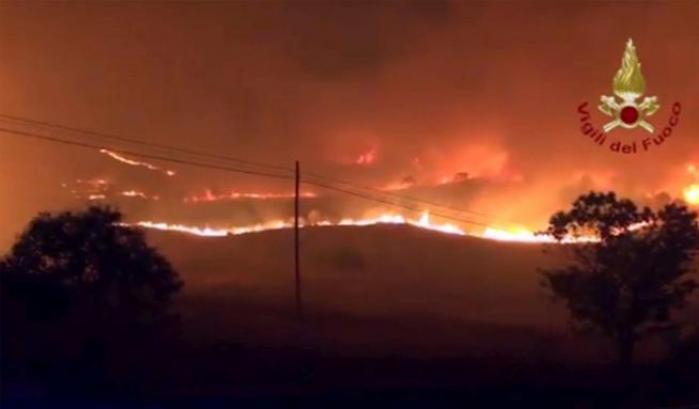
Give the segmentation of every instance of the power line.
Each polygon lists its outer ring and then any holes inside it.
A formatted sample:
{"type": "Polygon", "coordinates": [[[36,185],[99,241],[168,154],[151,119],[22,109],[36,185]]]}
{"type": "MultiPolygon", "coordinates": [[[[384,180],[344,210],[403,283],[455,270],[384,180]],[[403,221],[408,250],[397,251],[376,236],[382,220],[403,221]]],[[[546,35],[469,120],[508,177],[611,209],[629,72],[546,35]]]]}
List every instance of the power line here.
{"type": "MultiPolygon", "coordinates": [[[[293,176],[282,175],[237,168],[222,166],[151,154],[134,151],[115,148],[110,148],[115,152],[138,157],[158,160],[192,166],[217,170],[291,180],[293,176]]],[[[50,142],[97,150],[105,148],[103,146],[77,141],[63,139],[59,138],[30,132],[14,130],[0,127],[0,132],[13,135],[33,138],[50,142]]],[[[374,196],[368,195],[322,183],[311,181],[305,181],[304,183],[362,198],[366,200],[377,202],[391,206],[403,208],[415,212],[423,212],[423,210],[415,207],[378,198],[374,196]]],[[[487,226],[486,224],[467,219],[455,218],[455,217],[434,212],[430,212],[430,214],[446,219],[462,223],[472,224],[482,226],[487,226]]]]}
{"type": "MultiPolygon", "coordinates": [[[[282,166],[246,160],[229,156],[174,146],[143,141],[135,138],[131,138],[69,126],[52,122],[5,114],[0,113],[0,121],[5,118],[4,122],[8,120],[31,125],[63,130],[81,134],[87,136],[110,140],[115,140],[168,151],[181,153],[237,163],[249,166],[271,169],[278,171],[293,173],[293,169],[282,166]]],[[[357,189],[370,191],[385,196],[390,196],[395,198],[456,212],[472,214],[481,217],[492,217],[494,216],[468,209],[438,203],[424,199],[388,191],[369,186],[354,183],[336,178],[324,176],[311,172],[305,172],[307,175],[333,183],[337,183],[357,189]]]]}
{"type": "MultiPolygon", "coordinates": [[[[150,154],[110,147],[110,150],[119,153],[144,158],[152,159],[187,165],[225,171],[261,176],[285,179],[294,179],[289,175],[282,175],[237,168],[201,163],[192,161],[150,154]]],[[[98,145],[76,141],[67,140],[59,138],[23,131],[13,130],[0,127],[0,132],[12,134],[39,139],[52,142],[75,146],[98,150],[103,149],[106,147],[98,145]]]]}
{"type": "MultiPolygon", "coordinates": [[[[312,181],[305,181],[304,183],[354,196],[368,200],[377,202],[392,206],[406,209],[411,211],[421,213],[425,210],[407,205],[386,200],[344,189],[312,181]]],[[[476,225],[484,227],[488,227],[488,224],[468,219],[457,218],[452,216],[430,211],[429,214],[442,218],[462,223],[476,225]]]]}
{"type": "Polygon", "coordinates": [[[352,183],[335,178],[327,177],[315,174],[311,172],[305,172],[309,175],[324,180],[366,190],[377,192],[381,194],[419,203],[423,203],[432,206],[459,212],[472,214],[485,217],[492,217],[491,215],[467,209],[441,204],[423,199],[417,198],[410,196],[380,189],[374,187],[352,183]]]}
{"type": "Polygon", "coordinates": [[[222,155],[175,146],[149,142],[134,138],[130,138],[107,133],[74,127],[56,123],[28,118],[4,114],[0,114],[0,118],[4,118],[13,121],[32,125],[58,129],[68,131],[102,139],[113,140],[151,147],[163,150],[204,157],[211,159],[215,159],[240,163],[245,165],[271,169],[292,173],[293,169],[277,165],[255,162],[223,155],[222,155]]]}

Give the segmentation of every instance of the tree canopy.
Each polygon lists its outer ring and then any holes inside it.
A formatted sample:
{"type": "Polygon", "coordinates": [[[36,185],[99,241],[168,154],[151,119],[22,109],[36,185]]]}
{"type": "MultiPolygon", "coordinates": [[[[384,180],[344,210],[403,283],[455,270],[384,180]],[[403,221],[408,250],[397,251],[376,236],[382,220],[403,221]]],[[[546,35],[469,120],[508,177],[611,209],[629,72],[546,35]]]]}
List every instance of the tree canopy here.
{"type": "Polygon", "coordinates": [[[551,217],[547,232],[558,239],[585,236],[594,240],[571,245],[572,263],[560,268],[544,271],[544,283],[556,297],[565,301],[573,322],[580,329],[596,329],[615,340],[621,364],[627,365],[631,363],[635,342],[650,330],[677,325],[671,313],[685,305],[688,297],[698,285],[692,276],[693,268],[692,262],[699,243],[699,228],[696,214],[682,204],[672,203],[657,211],[639,207],[630,200],[617,197],[614,193],[590,193],[577,198],[570,210],[559,212],[551,217]]]}
{"type": "Polygon", "coordinates": [[[145,241],[142,231],[123,225],[121,213],[107,207],[91,207],[84,211],[54,214],[42,213],[32,220],[13,246],[9,255],[0,262],[0,278],[4,296],[17,300],[26,306],[29,317],[51,319],[77,309],[85,309],[93,315],[105,318],[117,315],[130,319],[141,319],[155,316],[164,312],[171,298],[181,287],[182,283],[170,263],[145,241]]]}

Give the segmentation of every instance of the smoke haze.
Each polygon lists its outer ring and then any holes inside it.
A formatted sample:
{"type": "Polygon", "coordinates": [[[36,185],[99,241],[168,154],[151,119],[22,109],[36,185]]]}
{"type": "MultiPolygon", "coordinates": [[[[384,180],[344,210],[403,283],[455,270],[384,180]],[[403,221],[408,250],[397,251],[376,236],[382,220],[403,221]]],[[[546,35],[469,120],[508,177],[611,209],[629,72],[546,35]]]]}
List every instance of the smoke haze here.
{"type": "MultiPolygon", "coordinates": [[[[493,221],[514,221],[534,229],[542,227],[548,215],[588,189],[612,189],[641,200],[679,198],[684,187],[697,181],[686,166],[699,163],[699,146],[696,142],[699,58],[699,4],[687,2],[663,3],[475,3],[419,2],[383,2],[95,3],[3,3],[0,7],[0,112],[290,167],[296,159],[313,172],[377,187],[406,183],[424,198],[487,212],[493,221]],[[664,126],[674,100],[683,103],[681,122],[671,140],[648,153],[624,156],[601,149],[580,134],[577,106],[585,100],[596,106],[600,95],[609,93],[627,38],[635,39],[649,95],[657,95],[662,108],[652,119],[656,127],[664,126]]],[[[77,179],[105,178],[122,190],[134,189],[161,197],[161,201],[132,206],[133,212],[157,218],[180,214],[167,206],[206,189],[289,193],[289,182],[156,163],[178,173],[173,177],[121,164],[95,151],[0,135],[0,220],[5,228],[0,237],[2,248],[36,211],[76,205],[70,186],[77,179]]],[[[231,217],[257,219],[284,213],[287,201],[282,200],[265,211],[248,202],[231,217]]],[[[339,197],[321,209],[327,212],[360,211],[358,201],[339,197]]],[[[214,212],[211,206],[179,211],[203,220],[206,214],[230,214],[233,203],[214,212]]],[[[599,124],[605,118],[596,112],[593,116],[599,124]]]]}

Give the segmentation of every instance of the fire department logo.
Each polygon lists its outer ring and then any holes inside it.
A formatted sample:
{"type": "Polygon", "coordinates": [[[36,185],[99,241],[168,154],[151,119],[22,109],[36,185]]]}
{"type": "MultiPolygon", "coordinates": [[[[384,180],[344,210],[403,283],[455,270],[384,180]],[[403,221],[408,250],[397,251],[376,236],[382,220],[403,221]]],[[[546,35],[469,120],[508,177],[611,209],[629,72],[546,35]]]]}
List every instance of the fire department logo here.
{"type": "Polygon", "coordinates": [[[609,132],[619,126],[631,129],[639,126],[652,134],[656,130],[646,119],[654,114],[660,107],[656,96],[646,96],[639,105],[636,101],[643,96],[646,84],[641,70],[641,66],[632,38],[626,44],[621,67],[617,72],[613,80],[613,89],[615,96],[601,95],[601,103],[598,107],[601,112],[615,119],[603,126],[604,132],[609,132]]]}
{"type": "Polygon", "coordinates": [[[611,119],[603,125],[601,130],[595,128],[591,122],[592,116],[589,111],[588,103],[584,102],[577,108],[580,114],[581,128],[582,133],[600,146],[608,146],[610,150],[614,152],[627,154],[650,150],[654,146],[658,146],[664,143],[672,134],[679,121],[681,106],[679,102],[672,104],[671,115],[665,127],[656,134],[656,128],[649,120],[661,107],[657,96],[644,96],[646,89],[646,83],[641,70],[641,64],[633,40],[628,39],[621,61],[621,66],[614,76],[612,83],[613,96],[601,95],[600,103],[597,107],[600,112],[611,119]],[[607,134],[618,129],[632,130],[637,128],[644,130],[648,133],[657,135],[644,138],[640,141],[633,141],[611,140],[607,134]]]}

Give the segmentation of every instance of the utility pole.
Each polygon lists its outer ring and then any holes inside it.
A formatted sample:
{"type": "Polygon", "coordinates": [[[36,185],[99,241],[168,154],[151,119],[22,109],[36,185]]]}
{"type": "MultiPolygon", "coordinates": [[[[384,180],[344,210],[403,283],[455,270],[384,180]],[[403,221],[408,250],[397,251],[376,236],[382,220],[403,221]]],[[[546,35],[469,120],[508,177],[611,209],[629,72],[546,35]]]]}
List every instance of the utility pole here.
{"type": "Polygon", "coordinates": [[[295,301],[296,313],[298,320],[303,317],[301,285],[300,256],[299,227],[300,199],[300,166],[299,161],[295,161],[295,201],[294,224],[294,256],[295,278],[295,301]]]}

